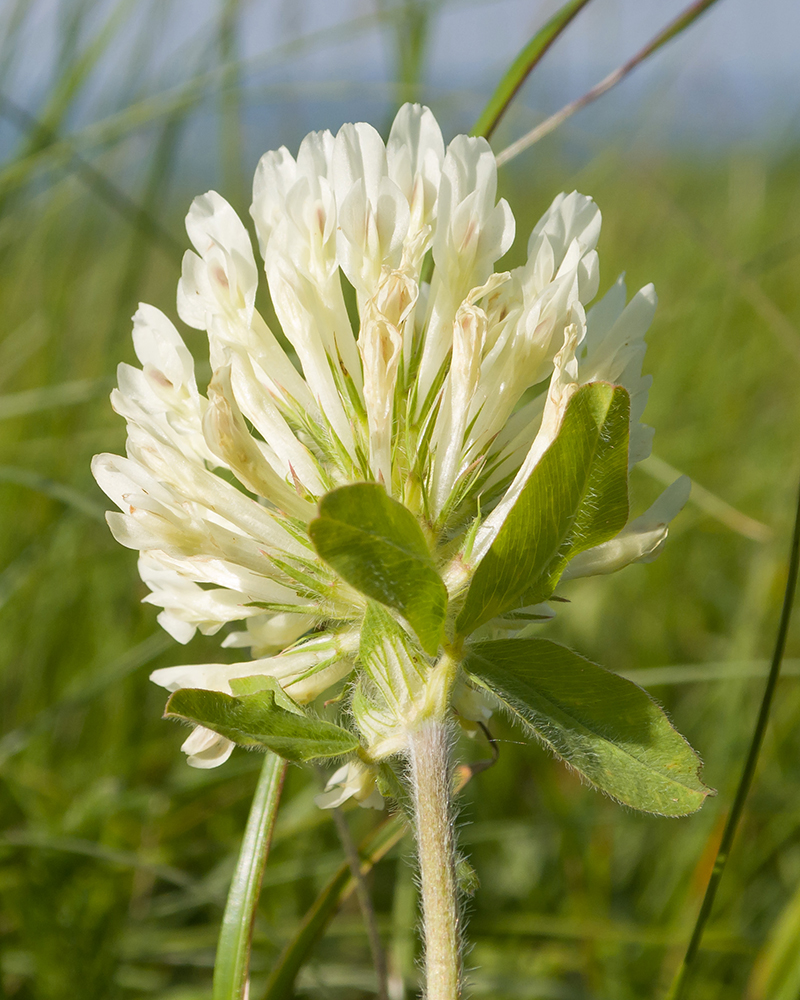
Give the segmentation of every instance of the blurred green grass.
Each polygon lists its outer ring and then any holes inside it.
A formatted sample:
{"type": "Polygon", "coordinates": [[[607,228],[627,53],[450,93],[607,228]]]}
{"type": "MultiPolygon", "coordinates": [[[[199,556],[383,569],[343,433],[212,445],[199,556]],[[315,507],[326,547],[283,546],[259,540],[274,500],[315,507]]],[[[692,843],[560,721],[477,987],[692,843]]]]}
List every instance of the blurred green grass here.
{"type": "MultiPolygon", "coordinates": [[[[0,933],[3,994],[21,1000],[207,999],[217,928],[260,760],[240,751],[217,772],[191,771],[179,751],[181,731],[160,719],[164,694],[146,679],[155,666],[219,658],[216,641],[201,639],[182,649],[160,632],[135,570],[135,555],[115,544],[103,522],[105,502],[88,473],[93,453],[124,449],[124,425],[106,402],[118,361],[133,361],[129,318],[139,298],[173,313],[183,213],[194,193],[175,172],[182,131],[193,113],[191,104],[150,122],[143,142],[129,143],[124,130],[89,160],[68,160],[68,113],[92,75],[91,52],[77,40],[94,4],[68,4],[59,69],[40,117],[47,128],[30,129],[0,169],[0,639],[2,735],[0,742],[0,933]]],[[[656,455],[772,531],[766,542],[743,537],[694,504],[680,516],[661,559],[611,578],[575,583],[548,633],[613,669],[628,671],[671,665],[730,664],[720,677],[652,687],[706,761],[706,778],[721,794],[684,822],[633,815],[596,794],[499,720],[500,762],[469,785],[461,798],[461,838],[482,883],[469,905],[473,995],[536,1000],[638,1000],[663,991],[691,928],[754,718],[761,680],[741,675],[741,663],[768,657],[780,601],[797,477],[800,351],[800,190],[797,186],[798,149],[768,154],[738,148],[717,157],[657,154],[612,142],[588,156],[567,156],[557,140],[527,154],[501,180],[524,236],[557,191],[576,188],[594,196],[605,215],[600,248],[604,289],[626,268],[630,290],[654,280],[661,300],[645,365],[655,376],[646,418],[656,429],[656,455]]],[[[756,784],[706,938],[693,998],[792,1000],[800,989],[800,688],[794,675],[783,680],[756,784]]],[[[342,856],[330,818],[313,806],[316,776],[291,768],[256,926],[251,998],[256,998],[279,951],[342,856]]],[[[373,984],[363,927],[353,901],[346,904],[299,980],[299,992],[322,997],[369,997],[373,984]]],[[[396,997],[415,995],[415,890],[405,842],[371,875],[379,920],[390,952],[396,997]]],[[[404,94],[417,89],[427,26],[416,3],[392,15],[403,55],[397,73],[404,94]]],[[[227,137],[217,186],[241,202],[235,73],[227,72],[219,108],[227,137]]],[[[236,54],[223,16],[215,56],[229,67],[236,54]]],[[[658,489],[654,478],[638,473],[636,499],[643,506],[658,489]]],[[[358,810],[348,816],[358,836],[374,826],[376,815],[358,810]]],[[[4,31],[13,42],[13,13],[24,19],[29,3],[9,4],[4,31]]],[[[201,336],[189,331],[189,342],[202,358],[201,336]]],[[[788,655],[800,657],[797,628],[788,655]]]]}

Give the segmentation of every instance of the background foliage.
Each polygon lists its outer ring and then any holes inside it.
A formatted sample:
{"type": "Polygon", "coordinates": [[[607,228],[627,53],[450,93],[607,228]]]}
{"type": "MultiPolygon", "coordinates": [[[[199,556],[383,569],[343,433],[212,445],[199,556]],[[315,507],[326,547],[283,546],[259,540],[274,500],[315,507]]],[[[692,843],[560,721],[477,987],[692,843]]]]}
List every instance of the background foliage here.
{"type": "MultiPolygon", "coordinates": [[[[213,639],[179,648],[157,628],[130,552],[115,544],[103,522],[104,500],[88,474],[92,453],[123,448],[124,427],[106,402],[118,360],[133,361],[129,318],[140,298],[171,313],[184,240],[180,220],[197,189],[184,150],[202,148],[218,189],[242,210],[247,205],[247,125],[266,92],[263,83],[250,89],[236,50],[239,3],[223,0],[202,31],[186,24],[179,68],[156,79],[142,68],[169,4],[64,0],[34,119],[0,95],[0,303],[0,637],[2,736],[0,743],[0,934],[4,994],[21,1000],[199,999],[209,997],[215,935],[261,758],[240,751],[219,771],[192,771],[178,751],[182,731],[160,719],[165,696],[146,679],[154,667],[220,658],[213,639]]],[[[715,153],[658,149],[591,135],[575,125],[503,169],[502,185],[525,235],[558,190],[593,194],[603,211],[602,288],[627,267],[629,289],[654,280],[661,300],[645,366],[656,375],[646,418],[656,427],[656,458],[634,480],[635,502],[644,507],[674,466],[702,483],[657,563],[563,588],[571,601],[542,632],[647,685],[706,760],[705,780],[721,793],[689,820],[634,815],[589,790],[542,751],[517,746],[515,731],[499,719],[500,762],[468,785],[461,798],[461,839],[482,884],[469,904],[475,996],[567,1000],[655,998],[667,985],[693,921],[754,717],[781,596],[798,458],[800,327],[798,148],[788,143],[767,152],[737,146],[715,153]]],[[[705,941],[694,997],[793,1000],[800,990],[800,660],[789,660],[746,818],[705,941]]],[[[291,766],[256,925],[251,998],[257,998],[278,952],[343,856],[330,817],[313,806],[319,776],[291,766]]],[[[382,31],[397,97],[425,98],[444,122],[481,109],[479,97],[425,91],[425,48],[441,4],[409,2],[367,8],[370,30],[382,31]]],[[[404,840],[370,876],[380,925],[390,956],[394,1000],[416,995],[415,889],[404,840]]],[[[368,997],[374,985],[361,918],[352,899],[339,914],[299,980],[299,992],[322,997],[368,997]]],[[[281,135],[258,134],[263,149],[297,139],[291,115],[309,95],[291,72],[294,58],[323,58],[331,38],[309,29],[306,39],[272,49],[272,100],[287,116],[281,135]]],[[[36,3],[8,0],[1,6],[0,89],[14,69],[20,38],[39,14],[36,3]]],[[[355,118],[362,94],[329,84],[339,103],[321,113],[316,128],[355,118]]],[[[375,826],[376,814],[358,810],[348,817],[359,838],[375,826]]],[[[524,127],[525,111],[502,126],[509,140],[524,127]]],[[[800,656],[795,628],[788,655],[800,656]]],[[[189,333],[199,359],[205,346],[189,333]]]]}

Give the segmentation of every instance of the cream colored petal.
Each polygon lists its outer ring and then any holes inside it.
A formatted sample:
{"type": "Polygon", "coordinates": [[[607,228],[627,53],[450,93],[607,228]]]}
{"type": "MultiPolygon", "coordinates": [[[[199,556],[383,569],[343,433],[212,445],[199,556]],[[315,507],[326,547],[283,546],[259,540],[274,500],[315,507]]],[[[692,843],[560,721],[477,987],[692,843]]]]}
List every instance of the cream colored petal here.
{"type": "Polygon", "coordinates": [[[655,559],[664,547],[669,531],[669,524],[684,507],[691,491],[691,480],[683,475],[670,485],[644,514],[629,523],[614,539],[579,554],[568,565],[562,577],[564,581],[580,577],[612,573],[634,562],[649,562],[655,559]]]}
{"type": "Polygon", "coordinates": [[[224,737],[201,726],[197,726],[180,747],[188,756],[187,763],[194,768],[206,769],[219,766],[229,759],[235,744],[224,737]]]}
{"type": "Polygon", "coordinates": [[[563,346],[556,356],[550,385],[540,428],[522,465],[514,480],[501,500],[477,532],[470,562],[477,565],[491,546],[506,518],[516,502],[530,475],[558,434],[569,401],[577,389],[577,365],[575,354],[580,335],[578,327],[574,325],[567,330],[563,346]]]}
{"type": "Polygon", "coordinates": [[[209,448],[234,474],[247,489],[264,498],[281,510],[307,521],[314,515],[314,506],[298,495],[297,490],[278,473],[269,459],[265,447],[251,435],[232,392],[230,366],[216,370],[209,386],[209,405],[203,419],[204,434],[209,448]]]}

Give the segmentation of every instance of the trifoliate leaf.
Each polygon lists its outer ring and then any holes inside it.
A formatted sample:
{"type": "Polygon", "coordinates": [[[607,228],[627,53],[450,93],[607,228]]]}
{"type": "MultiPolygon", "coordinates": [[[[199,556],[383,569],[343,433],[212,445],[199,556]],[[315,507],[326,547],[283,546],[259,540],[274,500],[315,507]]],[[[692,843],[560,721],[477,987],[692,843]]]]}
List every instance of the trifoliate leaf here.
{"type": "Polygon", "coordinates": [[[319,505],[319,515],[309,526],[310,537],[320,557],[330,564],[342,578],[366,596],[395,609],[408,621],[426,652],[435,656],[440,643],[447,602],[447,590],[434,564],[422,529],[414,516],[401,504],[388,496],[384,488],[378,484],[363,483],[337,488],[322,498],[319,505]]]}
{"type": "Polygon", "coordinates": [[[701,761],[683,737],[673,727],[657,703],[639,686],[589,661],[565,647],[545,639],[519,638],[476,643],[469,651],[464,664],[465,670],[492,692],[527,729],[590,782],[619,801],[641,811],[670,816],[681,816],[695,812],[712,791],[699,778],[701,761]]]}
{"type": "Polygon", "coordinates": [[[345,729],[306,714],[297,706],[290,710],[281,706],[277,692],[269,687],[247,694],[231,696],[221,692],[198,689],[181,689],[172,694],[166,705],[164,717],[204,726],[242,746],[265,748],[288,760],[299,762],[342,755],[350,752],[358,746],[357,738],[345,729]]]}
{"type": "Polygon", "coordinates": [[[536,465],[490,548],[478,565],[456,624],[461,635],[467,635],[492,618],[513,608],[539,604],[549,598],[570,558],[613,537],[624,527],[628,516],[628,446],[630,403],[626,389],[597,381],[579,388],[568,404],[558,436],[536,465]]]}

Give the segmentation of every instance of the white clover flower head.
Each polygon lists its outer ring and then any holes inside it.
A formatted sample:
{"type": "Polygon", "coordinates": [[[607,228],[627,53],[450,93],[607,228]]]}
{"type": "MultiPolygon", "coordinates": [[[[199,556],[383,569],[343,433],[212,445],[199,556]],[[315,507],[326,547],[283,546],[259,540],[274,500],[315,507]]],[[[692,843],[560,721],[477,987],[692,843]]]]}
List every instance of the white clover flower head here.
{"type": "MultiPolygon", "coordinates": [[[[107,517],[117,541],[140,552],[139,569],[161,624],[180,644],[242,622],[241,630],[226,632],[223,647],[250,650],[254,659],[156,670],[151,679],[171,691],[193,688],[234,696],[241,678],[270,677],[300,707],[356,671],[348,702],[361,742],[360,753],[332,777],[324,803],[338,804],[350,795],[376,805],[371,766],[399,752],[405,728],[431,709],[438,648],[426,648],[397,606],[373,601],[320,557],[308,531],[322,497],[347,484],[374,483],[415,518],[454,608],[541,460],[558,436],[568,405],[581,386],[598,381],[624,386],[630,396],[630,466],[648,456],[652,432],[640,422],[651,380],[640,371],[656,299],[649,285],[627,302],[622,278],[587,312],[598,290],[600,214],[592,200],[575,192],[557,196],[529,237],[526,263],[509,271],[494,271],[514,241],[515,220],[506,201],[497,199],[496,160],[486,140],[459,135],[446,146],[431,110],[407,103],[394,121],[387,143],[365,122],[306,136],[295,159],[285,148],[264,154],[255,176],[251,211],[278,330],[271,330],[255,306],[259,269],[246,228],[221,195],[210,192],[194,200],[185,223],[194,249],[184,255],[176,305],[182,322],[208,334],[212,376],[204,394],[198,390],[192,356],[171,321],[153,306],[141,305],[134,318],[134,346],[141,368],[120,364],[112,404],[128,424],[127,456],[97,455],[92,466],[97,482],[120,509],[107,517]],[[374,639],[364,648],[365,615],[374,639]]],[[[657,554],[688,491],[681,481],[615,537],[578,553],[565,569],[566,577],[603,573],[657,554]]],[[[233,740],[200,725],[183,745],[192,765],[209,768],[227,760],[233,740]]],[[[513,634],[554,613],[541,600],[483,622],[478,633],[513,634]]],[[[458,701],[465,716],[483,720],[489,712],[466,678],[459,675],[458,701]]]]}

